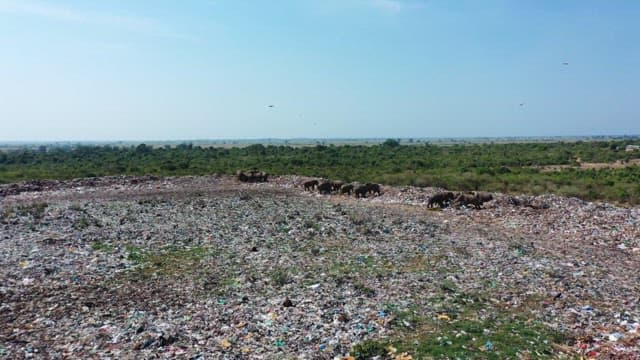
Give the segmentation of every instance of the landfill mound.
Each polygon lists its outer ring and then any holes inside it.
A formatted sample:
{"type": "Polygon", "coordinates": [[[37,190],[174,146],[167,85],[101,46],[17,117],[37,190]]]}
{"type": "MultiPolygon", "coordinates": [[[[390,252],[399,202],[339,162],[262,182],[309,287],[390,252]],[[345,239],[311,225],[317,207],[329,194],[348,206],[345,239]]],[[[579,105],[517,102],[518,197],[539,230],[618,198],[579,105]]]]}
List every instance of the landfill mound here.
{"type": "Polygon", "coordinates": [[[427,207],[429,197],[442,189],[382,186],[382,195],[358,199],[352,196],[322,195],[299,186],[306,178],[296,176],[274,177],[266,183],[243,183],[226,176],[197,177],[115,177],[66,181],[27,182],[0,187],[0,358],[196,358],[309,359],[360,358],[400,359],[435,358],[636,358],[640,352],[639,317],[640,209],[552,196],[514,196],[498,194],[481,209],[455,208],[435,209],[427,207]]]}

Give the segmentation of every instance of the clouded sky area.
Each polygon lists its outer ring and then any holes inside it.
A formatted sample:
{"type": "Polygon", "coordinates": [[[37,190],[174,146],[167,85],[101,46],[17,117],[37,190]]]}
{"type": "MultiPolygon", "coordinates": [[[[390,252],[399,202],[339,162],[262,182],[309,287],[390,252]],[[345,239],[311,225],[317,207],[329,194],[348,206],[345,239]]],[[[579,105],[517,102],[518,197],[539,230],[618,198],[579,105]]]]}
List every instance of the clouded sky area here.
{"type": "Polygon", "coordinates": [[[71,1],[0,0],[0,141],[220,139],[225,138],[285,138],[527,136],[625,134],[640,134],[640,1],[540,0],[433,0],[206,0],[196,1],[151,0],[71,1]]]}

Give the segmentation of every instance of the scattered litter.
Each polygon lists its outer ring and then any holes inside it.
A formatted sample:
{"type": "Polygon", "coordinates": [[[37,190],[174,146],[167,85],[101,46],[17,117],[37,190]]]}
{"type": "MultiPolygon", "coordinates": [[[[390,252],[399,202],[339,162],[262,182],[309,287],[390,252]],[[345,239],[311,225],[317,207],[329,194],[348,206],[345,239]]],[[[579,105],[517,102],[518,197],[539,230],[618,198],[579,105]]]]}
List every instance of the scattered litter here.
{"type": "MultiPolygon", "coordinates": [[[[427,199],[442,188],[384,187],[382,195],[358,199],[337,195],[314,197],[295,186],[300,177],[275,177],[266,183],[239,183],[230,177],[207,176],[199,177],[115,177],[0,185],[0,314],[11,314],[11,321],[0,324],[0,339],[17,339],[1,343],[0,356],[83,358],[183,357],[188,358],[348,358],[350,348],[367,340],[388,339],[419,328],[419,318],[434,322],[442,329],[465,319],[464,307],[485,305],[477,316],[490,317],[503,310],[528,308],[528,316],[579,337],[574,343],[554,344],[554,351],[573,352],[587,358],[631,358],[640,352],[639,336],[640,313],[635,274],[640,261],[640,210],[549,195],[498,195],[480,210],[449,208],[426,212],[427,199]],[[28,211],[13,211],[44,202],[47,210],[36,218],[28,211]]],[[[498,336],[490,327],[472,341],[496,356],[501,350],[492,341],[474,342],[498,336]]],[[[388,358],[410,360],[413,355],[389,348],[388,358]]],[[[443,346],[469,334],[440,334],[443,346]]]]}
{"type": "Polygon", "coordinates": [[[232,346],[231,342],[227,339],[222,339],[220,342],[221,347],[226,350],[227,349],[228,349],[232,346]]]}
{"type": "Polygon", "coordinates": [[[409,353],[405,352],[404,352],[400,354],[395,356],[393,359],[396,360],[413,360],[413,358],[409,353]]]}
{"type": "Polygon", "coordinates": [[[609,334],[608,337],[610,341],[615,342],[621,339],[624,335],[620,333],[616,332],[616,333],[609,334]]]}
{"type": "Polygon", "coordinates": [[[486,351],[490,351],[493,350],[493,344],[490,340],[485,343],[484,348],[486,351]]]}

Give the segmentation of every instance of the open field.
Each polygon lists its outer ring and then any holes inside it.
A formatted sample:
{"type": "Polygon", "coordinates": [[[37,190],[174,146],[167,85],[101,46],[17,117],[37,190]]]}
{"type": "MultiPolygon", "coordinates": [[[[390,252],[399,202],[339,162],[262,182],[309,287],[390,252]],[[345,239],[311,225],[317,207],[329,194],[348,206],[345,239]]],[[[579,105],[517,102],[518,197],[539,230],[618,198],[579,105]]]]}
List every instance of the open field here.
{"type": "Polygon", "coordinates": [[[199,177],[117,177],[43,183],[38,189],[23,183],[0,200],[0,355],[9,358],[114,358],[155,357],[197,358],[332,359],[336,357],[428,358],[531,359],[591,357],[629,359],[640,352],[639,323],[640,210],[553,196],[517,196],[536,206],[514,206],[509,196],[499,194],[481,210],[459,209],[429,210],[426,199],[439,189],[383,186],[383,195],[363,199],[306,192],[297,186],[306,178],[297,176],[275,177],[267,183],[243,184],[228,176],[199,177]]]}

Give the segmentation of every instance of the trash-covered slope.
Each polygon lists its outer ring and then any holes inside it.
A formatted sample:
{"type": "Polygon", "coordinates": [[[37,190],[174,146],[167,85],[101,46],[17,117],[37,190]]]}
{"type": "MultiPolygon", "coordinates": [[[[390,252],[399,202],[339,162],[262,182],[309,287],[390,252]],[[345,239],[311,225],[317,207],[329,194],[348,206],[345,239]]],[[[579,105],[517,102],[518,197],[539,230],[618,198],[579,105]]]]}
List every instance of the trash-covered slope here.
{"type": "Polygon", "coordinates": [[[581,355],[606,358],[610,353],[626,358],[639,352],[638,333],[640,210],[550,196],[531,198],[519,197],[519,207],[505,195],[499,195],[482,210],[458,209],[428,210],[427,199],[436,189],[383,187],[383,196],[364,199],[304,192],[299,177],[282,177],[260,184],[242,184],[229,177],[111,178],[3,186],[0,213],[0,357],[17,358],[163,357],[200,358],[330,359],[354,354],[368,340],[386,344],[382,356],[399,357],[404,350],[417,359],[432,340],[439,346],[501,359],[514,352],[530,358],[581,355]],[[522,317],[524,326],[541,331],[507,341],[503,339],[504,324],[518,323],[522,317]],[[403,347],[396,354],[387,342],[403,347]],[[479,335],[467,336],[477,324],[479,335]]]}

